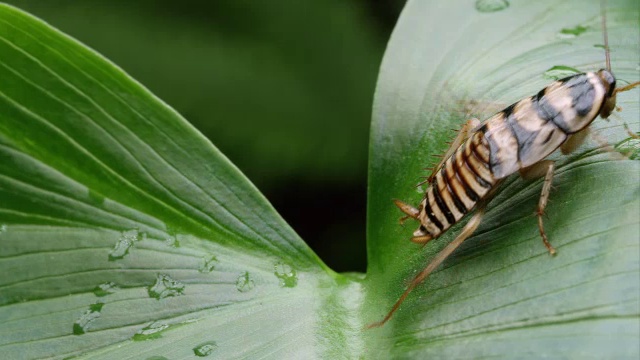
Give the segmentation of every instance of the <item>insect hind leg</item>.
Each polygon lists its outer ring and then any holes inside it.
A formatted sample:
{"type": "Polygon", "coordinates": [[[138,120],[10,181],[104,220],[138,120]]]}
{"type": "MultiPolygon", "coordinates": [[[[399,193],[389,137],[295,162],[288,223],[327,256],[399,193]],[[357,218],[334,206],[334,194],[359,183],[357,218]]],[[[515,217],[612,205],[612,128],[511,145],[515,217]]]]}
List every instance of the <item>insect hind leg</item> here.
{"type": "Polygon", "coordinates": [[[422,282],[454,251],[468,238],[472,235],[481,222],[484,212],[485,207],[483,203],[476,211],[474,215],[464,227],[458,236],[442,250],[434,258],[411,282],[406,289],[387,314],[381,321],[369,324],[365,329],[369,329],[383,326],[399,308],[411,291],[422,282]]]}
{"type": "Polygon", "coordinates": [[[537,163],[527,168],[522,169],[520,172],[523,178],[533,178],[538,177],[544,174],[544,179],[540,197],[539,200],[536,211],[536,215],[538,219],[538,226],[540,235],[545,246],[551,255],[555,255],[556,251],[554,247],[550,243],[544,229],[543,218],[550,194],[554,171],[555,166],[553,161],[545,160],[537,163]]]}

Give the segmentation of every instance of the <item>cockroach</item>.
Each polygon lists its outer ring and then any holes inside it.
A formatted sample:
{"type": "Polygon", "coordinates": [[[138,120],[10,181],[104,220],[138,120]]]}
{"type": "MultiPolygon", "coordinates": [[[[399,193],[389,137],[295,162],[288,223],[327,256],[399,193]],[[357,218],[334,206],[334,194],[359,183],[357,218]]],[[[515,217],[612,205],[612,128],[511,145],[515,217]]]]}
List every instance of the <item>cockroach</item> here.
{"type": "Polygon", "coordinates": [[[544,159],[559,148],[564,155],[572,152],[584,141],[589,132],[589,126],[599,116],[606,120],[616,107],[616,94],[640,86],[640,81],[621,87],[616,87],[616,79],[611,70],[604,4],[602,4],[602,21],[606,67],[596,72],[579,73],[553,82],[535,95],[520,100],[482,122],[476,119],[469,120],[463,126],[438,165],[434,169],[424,183],[429,183],[423,199],[417,208],[398,200],[394,200],[396,206],[406,215],[401,221],[410,218],[417,220],[420,224],[410,241],[423,245],[437,238],[468,214],[474,214],[455,239],[444,248],[412,281],[387,314],[381,321],[370,324],[367,328],[380,327],[389,320],[413,289],[422,282],[463,242],[471,235],[480,224],[487,204],[498,187],[506,177],[518,171],[524,178],[545,177],[536,211],[540,236],[550,254],[554,255],[556,251],[547,238],[543,224],[543,215],[548,200],[554,173],[554,161],[544,159]]]}

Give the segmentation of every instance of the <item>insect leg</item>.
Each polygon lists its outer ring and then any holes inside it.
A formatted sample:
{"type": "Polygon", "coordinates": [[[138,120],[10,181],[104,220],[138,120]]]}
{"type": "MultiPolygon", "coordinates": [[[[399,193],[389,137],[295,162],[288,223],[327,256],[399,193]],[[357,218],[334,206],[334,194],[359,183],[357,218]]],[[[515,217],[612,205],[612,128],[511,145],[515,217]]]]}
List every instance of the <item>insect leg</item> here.
{"type": "Polygon", "coordinates": [[[480,120],[473,118],[467,121],[462,127],[453,141],[449,144],[449,148],[446,153],[442,156],[440,161],[436,166],[432,168],[432,171],[429,177],[418,185],[419,186],[426,183],[430,183],[438,170],[451,155],[456,151],[457,151],[461,144],[466,140],[472,135],[474,130],[481,124],[480,120]]]}
{"type": "Polygon", "coordinates": [[[630,137],[636,139],[640,139],[640,135],[637,134],[632,131],[627,123],[622,121],[617,114],[613,113],[611,117],[612,118],[617,121],[617,122],[622,124],[625,130],[630,137]]]}
{"type": "Polygon", "coordinates": [[[548,170],[549,164],[553,164],[553,161],[549,160],[542,160],[528,167],[523,168],[519,170],[520,176],[525,179],[529,180],[538,178],[543,177],[547,174],[548,170]]]}
{"type": "MultiPolygon", "coordinates": [[[[640,86],[640,80],[639,82],[635,82],[622,87],[617,87],[614,91],[613,97],[614,96],[619,92],[623,92],[628,91],[636,87],[640,86]]],[[[623,125],[626,131],[631,137],[635,139],[639,139],[640,137],[639,135],[632,132],[627,124],[623,122],[623,125]]],[[[620,111],[620,108],[618,108],[618,111],[620,111]]]]}
{"type": "Polygon", "coordinates": [[[545,246],[549,251],[550,255],[554,255],[556,252],[555,248],[550,244],[544,230],[543,223],[543,219],[544,211],[547,205],[550,193],[554,170],[554,162],[550,161],[545,161],[544,165],[546,165],[547,169],[544,179],[541,194],[538,205],[536,213],[538,218],[538,225],[540,234],[543,242],[545,246]]]}
{"type": "Polygon", "coordinates": [[[590,134],[593,140],[597,142],[603,149],[611,155],[613,159],[618,160],[626,159],[624,158],[626,157],[614,149],[615,148],[608,143],[607,140],[602,137],[597,133],[595,132],[591,132],[590,134]]]}
{"type": "Polygon", "coordinates": [[[640,135],[637,134],[632,131],[631,130],[628,125],[629,124],[623,123],[623,125],[625,129],[629,136],[635,139],[640,139],[640,135]]]}
{"type": "Polygon", "coordinates": [[[622,87],[619,87],[614,90],[614,94],[616,94],[619,92],[623,92],[628,91],[636,87],[640,86],[640,81],[636,82],[635,82],[622,87]]]}
{"type": "Polygon", "coordinates": [[[394,198],[394,203],[402,212],[406,214],[407,215],[399,219],[401,225],[403,225],[405,220],[409,218],[417,219],[419,213],[419,209],[414,208],[414,207],[399,200],[395,199],[394,198]]]}
{"type": "MultiPolygon", "coordinates": [[[[612,154],[616,159],[621,159],[625,157],[614,149],[606,140],[601,137],[596,133],[589,130],[591,129],[587,127],[577,133],[571,135],[561,146],[561,152],[566,155],[574,151],[587,139],[587,135],[591,135],[592,138],[606,151],[612,154]]],[[[626,127],[625,128],[631,137],[636,138],[640,138],[639,136],[630,131],[630,130],[626,124],[622,124],[626,127]]],[[[540,174],[541,177],[544,174],[540,174]]]]}
{"type": "Polygon", "coordinates": [[[544,179],[541,195],[539,201],[537,210],[538,222],[539,231],[542,238],[544,244],[549,251],[550,255],[554,255],[556,252],[555,248],[550,244],[544,230],[542,217],[544,214],[544,210],[546,207],[551,188],[554,170],[554,163],[550,161],[547,164],[547,172],[544,179]]]}
{"type": "Polygon", "coordinates": [[[520,170],[520,175],[525,179],[537,178],[544,175],[543,185],[539,201],[536,212],[538,219],[538,227],[543,243],[551,255],[554,255],[556,252],[555,248],[550,244],[544,230],[543,221],[544,210],[546,207],[550,193],[554,169],[554,162],[550,160],[544,160],[520,170]]]}
{"type": "Polygon", "coordinates": [[[589,133],[589,128],[587,127],[582,130],[574,134],[570,135],[568,139],[561,145],[561,152],[566,155],[572,152],[580,146],[584,142],[586,138],[589,133]]]}
{"type": "Polygon", "coordinates": [[[435,256],[432,260],[411,282],[407,288],[393,306],[386,316],[381,321],[370,324],[366,326],[367,329],[379,327],[385,324],[392,316],[413,289],[423,281],[454,251],[474,232],[481,222],[484,212],[485,206],[480,204],[474,215],[465,226],[457,237],[435,256]]]}

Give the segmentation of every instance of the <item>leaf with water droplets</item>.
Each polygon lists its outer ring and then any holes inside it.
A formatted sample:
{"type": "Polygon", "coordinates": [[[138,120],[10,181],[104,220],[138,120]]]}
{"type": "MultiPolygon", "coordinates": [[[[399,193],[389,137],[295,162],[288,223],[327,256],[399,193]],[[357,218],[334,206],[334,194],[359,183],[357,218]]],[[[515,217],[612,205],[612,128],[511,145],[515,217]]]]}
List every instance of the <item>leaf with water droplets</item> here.
{"type": "Polygon", "coordinates": [[[200,272],[204,273],[208,273],[213,271],[218,262],[218,260],[216,256],[211,255],[204,258],[203,259],[203,263],[200,268],[200,272]]]}
{"type": "Polygon", "coordinates": [[[509,4],[508,0],[476,0],[475,7],[477,11],[484,13],[488,13],[500,11],[505,9],[509,7],[509,4]]]}
{"type": "Polygon", "coordinates": [[[569,66],[563,65],[556,65],[545,71],[543,75],[545,79],[553,80],[557,80],[575,75],[582,72],[575,68],[569,66]]]}
{"type": "Polygon", "coordinates": [[[169,328],[169,324],[164,324],[160,322],[152,322],[152,323],[139,330],[133,337],[132,340],[137,341],[142,341],[161,338],[162,334],[161,333],[169,328]]]}
{"type": "Polygon", "coordinates": [[[0,3],[0,169],[0,350],[4,358],[24,359],[82,357],[95,359],[142,358],[158,355],[172,359],[194,357],[193,349],[214,337],[218,347],[214,352],[220,359],[262,355],[303,358],[318,351],[313,332],[289,332],[288,325],[301,321],[311,323],[316,307],[310,306],[294,313],[290,311],[311,296],[313,287],[291,291],[285,298],[273,275],[273,264],[280,259],[308,273],[317,285],[331,281],[333,275],[232,163],[181,116],[108,61],[44,23],[12,7],[0,3]],[[274,351],[270,345],[282,338],[291,339],[302,346],[274,351]],[[255,325],[268,319],[270,328],[255,325]],[[88,307],[99,298],[105,304],[88,307]],[[252,334],[239,344],[240,334],[252,334]],[[265,282],[258,289],[258,279],[265,282]]]}
{"type": "Polygon", "coordinates": [[[560,38],[573,38],[577,36],[581,35],[586,32],[589,28],[588,26],[576,25],[578,26],[576,26],[572,28],[562,28],[559,34],[560,38]]]}
{"type": "Polygon", "coordinates": [[[249,272],[245,272],[240,275],[236,281],[236,287],[238,291],[242,292],[246,292],[250,291],[255,287],[255,283],[254,282],[250,277],[250,276],[249,272]]]}
{"type": "Polygon", "coordinates": [[[93,291],[94,294],[99,297],[103,297],[112,294],[117,290],[117,286],[112,282],[107,282],[97,286],[93,291]]]}
{"type": "Polygon", "coordinates": [[[217,347],[216,343],[212,341],[211,341],[199,345],[193,349],[194,354],[199,357],[205,357],[210,355],[214,352],[217,347]]]}
{"type": "Polygon", "coordinates": [[[80,317],[80,318],[73,323],[73,334],[77,335],[81,335],[86,333],[89,329],[90,324],[100,317],[102,308],[105,304],[98,302],[89,306],[89,307],[80,317]]]}
{"type": "Polygon", "coordinates": [[[159,300],[164,298],[178,296],[183,295],[185,285],[175,280],[166,274],[158,274],[155,283],[148,288],[148,293],[150,297],[155,298],[159,300]]]}
{"type": "MultiPolygon", "coordinates": [[[[638,230],[638,161],[612,161],[588,142],[569,158],[559,158],[545,226],[559,253],[551,259],[540,244],[532,212],[539,195],[539,182],[508,178],[476,233],[409,297],[384,329],[361,331],[366,324],[381,318],[417,271],[460,230],[457,226],[421,250],[407,240],[413,229],[399,227],[391,198],[420,201],[414,185],[429,155],[446,151],[447,128],[458,126],[467,116],[460,103],[486,104],[481,117],[492,115],[488,109],[535,94],[549,83],[543,72],[559,63],[586,72],[605,66],[599,33],[599,4],[579,1],[479,2],[408,1],[382,63],[373,113],[368,208],[369,274],[337,274],[326,268],[240,172],[187,122],[112,64],[43,23],[9,6],[0,4],[0,222],[8,228],[0,233],[0,349],[6,358],[190,358],[208,355],[212,358],[406,358],[513,357],[514,349],[524,357],[564,357],[637,358],[639,273],[638,230]],[[567,41],[557,34],[577,23],[590,29],[567,41]],[[484,4],[504,4],[496,10],[484,4]],[[116,289],[95,284],[118,284],[116,289]],[[219,261],[208,264],[213,253],[219,261]]],[[[621,83],[637,81],[639,45],[627,35],[637,30],[638,4],[625,0],[609,3],[610,40],[613,70],[621,83]]],[[[638,89],[618,94],[619,117],[638,132],[638,89]]],[[[619,125],[596,122],[597,135],[621,147],[635,147],[619,125]]],[[[224,124],[212,103],[211,116],[224,124]]],[[[318,217],[318,226],[331,226],[318,217]]]]}
{"type": "Polygon", "coordinates": [[[130,249],[134,244],[134,242],[140,240],[140,235],[137,229],[131,229],[123,232],[115,245],[113,249],[109,254],[108,261],[113,261],[122,259],[128,254],[130,249]]]}
{"type": "Polygon", "coordinates": [[[274,265],[275,270],[274,274],[280,279],[280,287],[287,287],[291,288],[296,286],[298,281],[297,276],[296,270],[294,268],[287,264],[280,262],[274,265]]]}

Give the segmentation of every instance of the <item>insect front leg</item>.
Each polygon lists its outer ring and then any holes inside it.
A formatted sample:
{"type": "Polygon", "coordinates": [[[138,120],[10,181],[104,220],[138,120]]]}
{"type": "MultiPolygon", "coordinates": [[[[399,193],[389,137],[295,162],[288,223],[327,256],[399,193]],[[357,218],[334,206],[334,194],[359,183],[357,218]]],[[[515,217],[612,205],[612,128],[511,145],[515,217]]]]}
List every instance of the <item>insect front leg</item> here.
{"type": "Polygon", "coordinates": [[[553,161],[549,160],[543,160],[529,167],[520,170],[520,173],[523,178],[535,178],[544,175],[544,179],[541,193],[536,212],[538,220],[538,224],[540,235],[545,246],[551,255],[554,255],[556,252],[555,248],[550,244],[544,230],[543,219],[544,211],[547,205],[549,196],[550,194],[555,165],[553,161]]]}
{"type": "Polygon", "coordinates": [[[617,151],[615,149],[612,145],[607,142],[607,140],[602,137],[597,133],[595,132],[591,132],[590,134],[592,139],[600,145],[602,149],[611,155],[612,159],[617,160],[622,160],[626,158],[624,155],[617,151]]]}
{"type": "Polygon", "coordinates": [[[637,134],[632,131],[631,130],[628,125],[629,124],[623,123],[625,130],[630,137],[634,139],[640,139],[640,135],[637,134]]]}
{"type": "Polygon", "coordinates": [[[582,130],[576,133],[571,135],[561,146],[561,151],[564,155],[571,153],[577,149],[586,139],[589,134],[589,128],[587,127],[582,130]]]}

